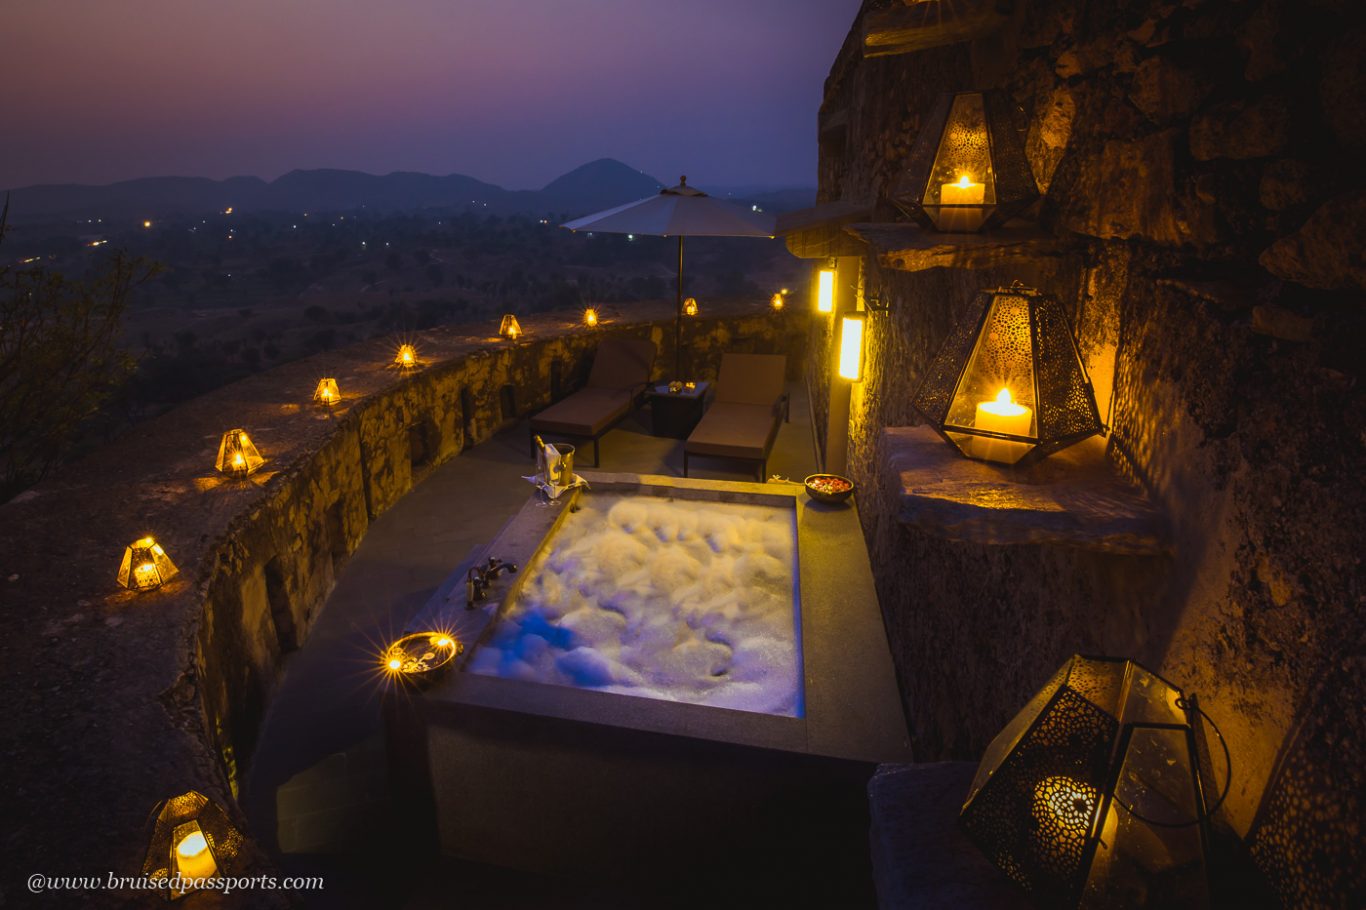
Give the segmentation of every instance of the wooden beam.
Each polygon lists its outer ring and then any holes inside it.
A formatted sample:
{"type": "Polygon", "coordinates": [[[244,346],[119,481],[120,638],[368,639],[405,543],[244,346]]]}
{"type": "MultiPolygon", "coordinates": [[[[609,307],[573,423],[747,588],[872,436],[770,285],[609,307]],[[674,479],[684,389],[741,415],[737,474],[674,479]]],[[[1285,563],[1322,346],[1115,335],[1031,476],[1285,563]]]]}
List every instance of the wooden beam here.
{"type": "Polygon", "coordinates": [[[1065,253],[1066,245],[1056,237],[1032,227],[1007,226],[982,233],[943,233],[927,230],[918,225],[905,223],[878,224],[857,223],[844,226],[846,232],[867,243],[883,267],[912,272],[945,267],[968,269],[989,268],[1003,263],[1045,256],[1057,256],[1065,253]]]}
{"type": "Polygon", "coordinates": [[[991,34],[1009,22],[1013,7],[1013,0],[909,0],[905,5],[894,5],[885,9],[869,11],[864,17],[863,56],[867,58],[896,55],[974,40],[991,34]]]}

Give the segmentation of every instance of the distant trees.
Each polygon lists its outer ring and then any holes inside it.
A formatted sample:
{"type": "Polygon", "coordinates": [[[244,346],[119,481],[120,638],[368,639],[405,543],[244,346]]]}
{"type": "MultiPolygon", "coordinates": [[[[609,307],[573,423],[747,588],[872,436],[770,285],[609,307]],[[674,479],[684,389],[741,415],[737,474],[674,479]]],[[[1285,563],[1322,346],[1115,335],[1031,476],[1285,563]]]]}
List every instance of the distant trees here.
{"type": "MultiPolygon", "coordinates": [[[[132,291],[155,275],[159,266],[115,252],[103,268],[95,269],[83,280],[74,280],[43,266],[20,268],[0,265],[0,502],[38,481],[72,452],[83,428],[134,371],[134,360],[117,347],[122,318],[132,291]]],[[[3,241],[8,204],[0,215],[0,241],[3,241]]]]}

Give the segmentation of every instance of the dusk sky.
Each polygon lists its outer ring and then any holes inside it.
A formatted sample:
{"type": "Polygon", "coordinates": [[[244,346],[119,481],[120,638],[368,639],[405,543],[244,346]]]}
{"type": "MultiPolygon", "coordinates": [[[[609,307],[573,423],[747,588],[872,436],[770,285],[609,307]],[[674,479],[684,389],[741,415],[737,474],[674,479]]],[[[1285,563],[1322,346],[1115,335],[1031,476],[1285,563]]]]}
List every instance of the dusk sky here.
{"type": "Polygon", "coordinates": [[[0,186],[12,188],[37,183],[102,183],[145,176],[276,177],[295,168],[350,168],[379,174],[397,170],[466,174],[512,188],[535,188],[589,159],[612,156],[667,181],[684,172],[699,184],[815,185],[816,117],[825,77],[859,7],[859,0],[348,0],[44,0],[5,4],[0,19],[6,50],[0,58],[0,109],[5,112],[5,140],[0,145],[0,186]]]}

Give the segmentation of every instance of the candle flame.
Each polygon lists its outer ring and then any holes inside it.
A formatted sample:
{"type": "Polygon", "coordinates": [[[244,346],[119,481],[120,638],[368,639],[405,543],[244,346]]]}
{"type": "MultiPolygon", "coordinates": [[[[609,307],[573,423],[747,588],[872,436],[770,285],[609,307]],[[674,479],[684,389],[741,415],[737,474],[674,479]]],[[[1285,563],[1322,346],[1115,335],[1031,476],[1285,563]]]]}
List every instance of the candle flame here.
{"type": "Polygon", "coordinates": [[[973,185],[969,174],[963,173],[960,177],[957,185],[962,188],[967,188],[973,185]]]}
{"type": "Polygon", "coordinates": [[[998,393],[995,400],[999,403],[1008,404],[1014,402],[1008,388],[1003,387],[998,393]]]}
{"type": "Polygon", "coordinates": [[[387,661],[387,668],[393,671],[399,671],[402,667],[402,660],[394,656],[387,661]]]}

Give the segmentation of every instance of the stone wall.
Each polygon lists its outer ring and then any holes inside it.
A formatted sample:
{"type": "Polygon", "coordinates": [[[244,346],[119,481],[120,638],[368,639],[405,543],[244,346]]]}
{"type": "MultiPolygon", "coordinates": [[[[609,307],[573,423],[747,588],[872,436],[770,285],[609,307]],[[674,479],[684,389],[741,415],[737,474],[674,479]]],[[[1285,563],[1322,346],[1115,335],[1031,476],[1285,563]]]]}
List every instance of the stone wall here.
{"type": "MultiPolygon", "coordinates": [[[[671,307],[640,305],[625,317],[588,331],[569,314],[544,313],[523,320],[527,335],[515,346],[475,327],[446,327],[412,337],[422,366],[404,375],[388,366],[396,343],[368,342],[261,373],[169,411],[0,509],[0,689],[5,707],[0,743],[5,766],[3,895],[24,895],[27,874],[136,875],[146,852],[148,814],[159,800],[194,787],[213,797],[243,824],[233,800],[275,682],[290,652],[303,643],[341,565],[364,537],[368,525],[440,464],[582,383],[599,340],[617,333],[652,338],[660,348],[655,376],[673,371],[671,307]],[[181,570],[178,578],[154,592],[135,594],[116,588],[114,575],[125,544],[147,533],[155,535],[181,570]],[[245,426],[268,461],[249,481],[226,481],[211,469],[221,433],[245,426]],[[344,401],[330,411],[308,404],[321,376],[336,376],[344,401]]],[[[706,319],[690,320],[684,337],[698,378],[713,377],[722,351],[789,352],[794,377],[800,372],[807,330],[802,314],[775,314],[762,302],[709,302],[706,319]]],[[[234,874],[269,871],[270,862],[249,842],[234,874]]],[[[228,906],[266,906],[288,898],[255,891],[223,901],[228,906]]],[[[71,894],[52,894],[52,906],[71,906],[71,894]]],[[[161,903],[160,895],[147,895],[133,905],[161,903]]]]}
{"type": "MultiPolygon", "coordinates": [[[[1366,452],[1366,406],[1360,388],[1363,342],[1362,274],[1363,28],[1350,3],[1217,2],[1213,0],[1019,3],[1013,23],[991,38],[894,56],[861,58],[862,17],[895,1],[866,4],[828,79],[821,117],[820,199],[875,203],[879,221],[902,220],[885,198],[938,92],[1000,86],[1018,102],[1028,127],[1026,148],[1044,199],[1025,216],[1053,239],[1047,254],[976,256],[975,267],[904,271],[871,249],[863,260],[864,294],[888,308],[870,311],[864,381],[852,388],[849,470],[861,487],[860,504],[918,759],[976,759],[993,734],[1068,655],[1077,651],[1132,656],[1196,693],[1230,741],[1235,775],[1222,821],[1247,843],[1270,889],[1286,907],[1348,906],[1362,895],[1363,689],[1363,456],[1366,452]],[[926,365],[971,294],[1018,279],[1056,294],[1068,308],[1110,432],[1107,446],[1117,470],[1144,486],[1170,520],[1171,556],[1123,557],[1073,548],[956,543],[898,523],[878,449],[882,428],[917,423],[909,403],[926,365]]],[[[813,328],[812,356],[830,363],[829,335],[813,328]]],[[[829,370],[811,366],[807,375],[826,383],[829,370]]]]}

